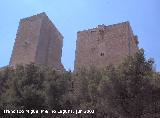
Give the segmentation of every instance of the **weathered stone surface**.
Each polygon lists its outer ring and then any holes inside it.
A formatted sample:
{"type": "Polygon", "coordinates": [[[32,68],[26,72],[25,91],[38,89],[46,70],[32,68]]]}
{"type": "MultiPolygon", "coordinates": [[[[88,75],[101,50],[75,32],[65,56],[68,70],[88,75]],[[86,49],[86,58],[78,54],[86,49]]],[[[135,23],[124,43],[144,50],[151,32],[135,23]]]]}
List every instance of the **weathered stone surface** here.
{"type": "Polygon", "coordinates": [[[129,22],[125,22],[121,23],[107,26],[104,25],[100,25],[96,28],[91,29],[82,31],[79,31],[77,34],[76,50],[75,55],[75,68],[74,66],[75,71],[82,67],[86,67],[87,68],[92,65],[93,66],[102,68],[110,64],[116,65],[122,62],[122,61],[126,55],[131,55],[135,53],[137,51],[138,47],[138,41],[137,36],[134,35],[130,26],[129,22]]]}
{"type": "Polygon", "coordinates": [[[63,37],[54,25],[49,19],[45,13],[41,13],[27,18],[21,19],[19,25],[13,50],[12,55],[10,61],[10,66],[15,66],[18,64],[26,64],[33,63],[38,64],[47,65],[54,68],[59,70],[64,69],[62,63],[61,65],[61,60],[63,41],[63,37]]]}

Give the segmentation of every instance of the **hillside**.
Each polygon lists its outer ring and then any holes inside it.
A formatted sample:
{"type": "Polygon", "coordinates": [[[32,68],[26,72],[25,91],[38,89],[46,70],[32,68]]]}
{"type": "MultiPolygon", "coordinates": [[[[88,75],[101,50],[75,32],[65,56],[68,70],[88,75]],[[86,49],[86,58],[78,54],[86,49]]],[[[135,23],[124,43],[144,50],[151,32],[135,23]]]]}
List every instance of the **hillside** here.
{"type": "Polygon", "coordinates": [[[24,66],[20,65],[15,68],[8,67],[0,71],[0,104],[1,116],[8,118],[11,117],[17,117],[22,118],[26,117],[31,118],[40,118],[44,117],[49,118],[61,117],[66,118],[82,118],[80,117],[87,118],[148,118],[160,116],[160,111],[159,105],[160,97],[160,90],[159,86],[160,80],[160,74],[154,71],[153,68],[154,61],[150,59],[146,61],[143,50],[138,50],[140,51],[133,56],[128,57],[116,68],[111,65],[106,66],[106,68],[102,69],[97,69],[94,67],[90,67],[90,69],[81,68],[78,72],[64,71],[57,71],[52,68],[40,65],[33,64],[29,64],[24,66]],[[4,112],[4,110],[16,110],[9,114],[4,112]],[[67,111],[60,113],[61,110],[71,110],[67,111]],[[82,110],[81,112],[77,113],[76,110],[82,110]],[[36,110],[33,112],[30,110],[36,110]],[[88,112],[87,110],[93,110],[88,112]]]}

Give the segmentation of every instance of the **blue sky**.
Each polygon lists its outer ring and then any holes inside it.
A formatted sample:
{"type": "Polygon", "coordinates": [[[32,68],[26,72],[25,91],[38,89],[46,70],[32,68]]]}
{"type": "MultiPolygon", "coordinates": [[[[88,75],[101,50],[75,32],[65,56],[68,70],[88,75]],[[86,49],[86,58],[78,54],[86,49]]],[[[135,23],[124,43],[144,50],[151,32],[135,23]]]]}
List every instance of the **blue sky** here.
{"type": "Polygon", "coordinates": [[[1,10],[0,19],[0,67],[6,66],[9,62],[11,55],[15,39],[19,21],[21,19],[42,12],[46,12],[48,16],[51,20],[56,26],[63,35],[64,36],[63,45],[62,63],[64,64],[65,68],[73,70],[74,65],[76,42],[77,31],[79,31],[95,27],[100,24],[111,25],[109,24],[114,24],[125,21],[129,21],[135,34],[138,35],[139,41],[139,47],[144,48],[146,57],[149,58],[154,58],[156,67],[159,72],[160,70],[160,28],[159,30],[160,22],[160,0],[0,0],[0,12],[1,10]]]}

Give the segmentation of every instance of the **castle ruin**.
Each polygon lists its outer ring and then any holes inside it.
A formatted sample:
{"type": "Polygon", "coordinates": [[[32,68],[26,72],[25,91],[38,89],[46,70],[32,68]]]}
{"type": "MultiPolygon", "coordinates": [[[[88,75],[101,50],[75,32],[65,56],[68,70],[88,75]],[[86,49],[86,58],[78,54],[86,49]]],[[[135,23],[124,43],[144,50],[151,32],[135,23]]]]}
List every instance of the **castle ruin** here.
{"type": "MultiPolygon", "coordinates": [[[[137,36],[134,35],[129,22],[123,22],[121,23],[107,26],[103,25],[99,25],[95,28],[77,32],[77,37],[75,57],[74,70],[76,71],[82,67],[89,68],[90,66],[94,66],[98,68],[103,68],[110,64],[115,65],[120,64],[127,55],[133,55],[138,49],[138,41],[137,36]]],[[[27,18],[21,19],[19,25],[14,46],[11,57],[9,65],[14,67],[19,64],[27,64],[32,63],[46,65],[54,68],[58,70],[63,70],[64,68],[61,62],[62,51],[63,41],[63,37],[59,31],[49,19],[45,13],[41,13],[27,18]]]]}
{"type": "Polygon", "coordinates": [[[108,65],[113,64],[111,65],[116,65],[120,64],[127,55],[133,55],[138,49],[138,42],[137,35],[136,37],[133,33],[130,25],[129,22],[123,22],[121,23],[107,26],[103,25],[98,25],[98,27],[96,28],[91,29],[82,31],[79,31],[77,34],[76,50],[75,57],[75,65],[74,70],[78,71],[77,70],[83,67],[88,68],[91,66],[94,66],[99,68],[103,68],[108,65]]]}
{"type": "Polygon", "coordinates": [[[60,70],[64,69],[64,68],[61,62],[62,50],[63,41],[63,37],[61,34],[54,25],[49,19],[45,13],[41,13],[27,18],[21,19],[19,25],[13,50],[9,65],[14,67],[19,64],[27,64],[32,63],[46,65],[54,68],[58,70],[60,70]]]}

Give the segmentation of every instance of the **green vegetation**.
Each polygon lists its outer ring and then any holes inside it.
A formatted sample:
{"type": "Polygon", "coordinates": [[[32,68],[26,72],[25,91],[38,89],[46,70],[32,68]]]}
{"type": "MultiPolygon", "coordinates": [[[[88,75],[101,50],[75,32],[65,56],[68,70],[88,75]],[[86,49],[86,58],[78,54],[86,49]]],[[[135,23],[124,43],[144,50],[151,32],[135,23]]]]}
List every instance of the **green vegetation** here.
{"type": "Polygon", "coordinates": [[[140,51],[131,57],[127,57],[122,64],[115,68],[111,65],[103,69],[97,69],[92,67],[88,70],[83,68],[79,71],[75,73],[65,71],[65,72],[56,71],[48,67],[40,66],[33,64],[23,66],[21,65],[16,67],[16,69],[8,68],[0,71],[0,104],[1,116],[8,118],[11,117],[22,118],[26,117],[31,118],[43,117],[50,118],[62,117],[67,118],[77,117],[78,118],[143,118],[146,112],[154,115],[155,109],[154,103],[160,102],[160,90],[159,86],[160,80],[160,74],[154,71],[153,67],[154,61],[150,59],[148,60],[145,59],[143,50],[138,50],[140,51]],[[95,114],[65,114],[67,115],[59,114],[43,114],[26,114],[28,113],[20,114],[3,114],[3,110],[8,110],[33,110],[31,109],[39,110],[53,110],[53,109],[57,111],[62,110],[80,110],[78,109],[87,110],[95,110],[95,114]]]}

